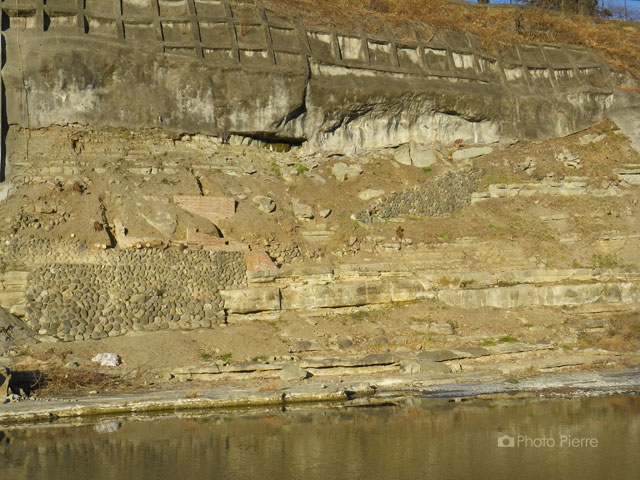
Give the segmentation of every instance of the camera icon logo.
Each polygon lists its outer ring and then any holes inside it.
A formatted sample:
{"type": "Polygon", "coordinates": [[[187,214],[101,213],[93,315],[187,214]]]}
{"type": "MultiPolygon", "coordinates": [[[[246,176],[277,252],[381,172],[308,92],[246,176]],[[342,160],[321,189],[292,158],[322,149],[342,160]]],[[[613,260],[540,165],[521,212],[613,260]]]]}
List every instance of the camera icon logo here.
{"type": "Polygon", "coordinates": [[[511,436],[507,435],[499,436],[497,441],[499,449],[500,448],[511,448],[515,447],[515,438],[511,436]]]}

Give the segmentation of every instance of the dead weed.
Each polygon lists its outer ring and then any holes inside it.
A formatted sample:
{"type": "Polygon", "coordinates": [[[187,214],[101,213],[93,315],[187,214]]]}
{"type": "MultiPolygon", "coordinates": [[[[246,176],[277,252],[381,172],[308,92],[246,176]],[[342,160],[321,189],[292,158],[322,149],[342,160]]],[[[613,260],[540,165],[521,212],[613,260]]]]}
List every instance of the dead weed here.
{"type": "Polygon", "coordinates": [[[529,6],[503,5],[486,5],[466,4],[444,0],[324,0],[320,2],[313,0],[255,0],[259,4],[286,15],[299,12],[307,22],[315,22],[319,24],[353,28],[354,21],[372,34],[392,28],[397,38],[406,39],[413,37],[417,23],[427,24],[437,29],[468,32],[478,37],[486,49],[495,51],[520,42],[551,42],[589,47],[601,53],[614,70],[627,70],[640,79],[640,27],[628,22],[609,20],[529,6]]]}
{"type": "Polygon", "coordinates": [[[131,387],[130,382],[123,381],[121,378],[112,376],[102,373],[90,368],[78,368],[76,369],[56,369],[41,373],[36,379],[31,389],[34,393],[40,396],[75,395],[80,393],[113,391],[131,387]]]}

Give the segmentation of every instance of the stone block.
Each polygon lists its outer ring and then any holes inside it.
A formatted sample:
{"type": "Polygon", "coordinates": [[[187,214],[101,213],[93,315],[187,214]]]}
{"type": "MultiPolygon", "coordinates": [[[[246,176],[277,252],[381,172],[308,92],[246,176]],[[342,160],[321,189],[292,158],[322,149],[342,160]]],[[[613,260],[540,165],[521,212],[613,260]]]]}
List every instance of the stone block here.
{"type": "Polygon", "coordinates": [[[489,154],[493,152],[493,148],[488,146],[482,147],[472,147],[459,150],[452,152],[452,160],[457,161],[463,161],[472,159],[481,156],[489,154]]]}
{"type": "Polygon", "coordinates": [[[409,280],[396,280],[398,281],[349,282],[333,283],[322,285],[310,285],[292,286],[282,291],[282,308],[289,310],[346,307],[414,300],[423,297],[425,290],[420,282],[409,280]]]}
{"type": "Polygon", "coordinates": [[[298,362],[299,366],[303,368],[314,368],[318,369],[325,368],[350,367],[384,366],[398,363],[399,359],[397,355],[390,353],[381,353],[379,354],[371,354],[364,357],[351,357],[341,356],[340,358],[318,357],[309,357],[302,359],[298,362]]]}
{"type": "Polygon", "coordinates": [[[358,193],[358,198],[361,200],[366,201],[374,199],[384,195],[385,191],[383,190],[369,189],[364,190],[358,193]]]}
{"type": "MultiPolygon", "coordinates": [[[[335,308],[351,306],[360,306],[368,304],[367,288],[365,282],[352,282],[352,283],[317,285],[311,285],[293,286],[282,290],[282,309],[291,310],[325,308],[335,308]]],[[[391,299],[388,295],[386,298],[391,299]]]]}
{"type": "Polygon", "coordinates": [[[484,348],[480,347],[464,347],[462,348],[458,348],[454,350],[454,353],[459,354],[461,358],[476,358],[490,355],[490,352],[484,348]]]}
{"type": "Polygon", "coordinates": [[[518,285],[511,287],[500,287],[470,290],[444,290],[438,293],[439,299],[447,304],[459,306],[463,308],[481,308],[486,306],[501,308],[515,308],[525,306],[557,306],[580,305],[601,301],[605,301],[610,303],[633,302],[640,298],[637,288],[633,288],[635,284],[619,283],[610,283],[606,284],[596,283],[597,284],[555,285],[536,286],[532,285],[518,285]]]}
{"type": "Polygon", "coordinates": [[[270,288],[249,288],[233,290],[221,290],[220,293],[224,301],[224,308],[230,313],[238,313],[242,314],[266,311],[277,311],[281,309],[280,289],[274,287],[270,288]]]}
{"type": "Polygon", "coordinates": [[[330,240],[333,236],[335,232],[328,230],[307,230],[303,231],[300,231],[305,240],[309,242],[326,242],[330,240]]]}
{"type": "Polygon", "coordinates": [[[446,364],[419,358],[414,360],[406,360],[401,363],[401,372],[408,374],[416,374],[421,373],[425,374],[434,373],[451,373],[451,369],[446,364]]]}
{"type": "Polygon", "coordinates": [[[281,277],[304,278],[305,277],[314,277],[314,279],[318,279],[331,280],[334,272],[333,268],[328,266],[298,266],[296,267],[285,267],[280,270],[281,277]]]}
{"type": "Polygon", "coordinates": [[[459,359],[462,357],[457,353],[452,351],[446,350],[429,350],[423,352],[419,354],[419,359],[420,359],[432,362],[440,362],[459,359]]]}
{"type": "Polygon", "coordinates": [[[436,165],[444,156],[435,145],[424,145],[412,142],[410,145],[410,153],[412,165],[419,168],[424,168],[436,165]]]}
{"type": "Polygon", "coordinates": [[[6,289],[17,289],[26,287],[27,282],[28,272],[24,271],[7,271],[0,275],[0,284],[6,289]]]}
{"type": "Polygon", "coordinates": [[[10,311],[13,307],[20,305],[24,305],[26,302],[26,295],[24,291],[15,291],[7,290],[5,291],[0,291],[0,307],[10,311]]]}
{"type": "Polygon", "coordinates": [[[631,185],[640,185],[640,168],[627,168],[623,169],[615,169],[613,170],[620,180],[627,183],[631,185]]]}
{"type": "Polygon", "coordinates": [[[175,232],[177,227],[177,221],[176,216],[168,212],[157,211],[152,214],[148,216],[142,214],[148,224],[157,230],[164,235],[170,239],[175,232]]]}
{"type": "Polygon", "coordinates": [[[312,207],[306,204],[300,203],[295,198],[292,205],[293,207],[293,212],[296,218],[301,219],[313,219],[314,217],[313,211],[312,207]]]}
{"type": "Polygon", "coordinates": [[[352,179],[358,177],[363,172],[362,168],[358,165],[354,164],[350,165],[346,165],[345,163],[339,162],[332,167],[332,173],[338,181],[344,181],[352,179]]]}
{"type": "Polygon", "coordinates": [[[421,298],[427,298],[433,295],[427,287],[422,282],[409,279],[401,279],[390,282],[386,281],[382,283],[388,286],[390,297],[392,302],[399,302],[412,301],[421,298]]]}
{"type": "Polygon", "coordinates": [[[258,205],[259,210],[265,213],[273,213],[276,209],[276,205],[275,201],[271,198],[266,196],[256,196],[251,200],[258,205]]]}
{"type": "Polygon", "coordinates": [[[247,270],[247,280],[249,284],[259,284],[272,283],[278,278],[279,270],[273,270],[257,271],[247,270]]]}
{"type": "Polygon", "coordinates": [[[9,313],[15,316],[19,317],[23,317],[26,315],[26,311],[27,307],[26,304],[18,304],[20,305],[16,305],[12,306],[9,310],[9,313]]]}
{"type": "Polygon", "coordinates": [[[282,369],[280,373],[280,378],[286,381],[299,380],[303,380],[311,376],[309,372],[300,367],[293,364],[286,364],[282,369]]]}
{"type": "Polygon", "coordinates": [[[445,364],[437,362],[433,362],[426,360],[422,359],[418,359],[417,362],[420,367],[420,373],[451,373],[451,368],[445,364]]]}
{"type": "Polygon", "coordinates": [[[410,148],[409,144],[405,144],[396,149],[394,155],[394,159],[399,163],[403,165],[412,166],[412,160],[410,152],[410,148]]]}
{"type": "Polygon", "coordinates": [[[11,378],[11,373],[8,367],[0,365],[0,399],[4,399],[8,395],[9,385],[11,378]]]}
{"type": "Polygon", "coordinates": [[[451,335],[454,333],[453,328],[450,324],[444,323],[430,323],[429,326],[429,333],[436,335],[451,335]]]}

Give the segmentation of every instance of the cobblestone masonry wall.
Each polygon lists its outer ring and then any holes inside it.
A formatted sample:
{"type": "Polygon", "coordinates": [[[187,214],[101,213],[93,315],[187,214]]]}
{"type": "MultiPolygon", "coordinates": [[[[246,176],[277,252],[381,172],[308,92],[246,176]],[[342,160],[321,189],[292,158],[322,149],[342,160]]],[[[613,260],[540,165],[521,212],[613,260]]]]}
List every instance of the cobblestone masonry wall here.
{"type": "Polygon", "coordinates": [[[133,330],[154,330],[208,328],[213,323],[224,321],[223,303],[219,293],[220,289],[239,287],[246,284],[246,266],[243,254],[234,252],[182,251],[172,249],[161,251],[146,250],[132,251],[128,250],[86,251],[77,252],[75,248],[69,248],[69,256],[54,248],[49,256],[38,254],[47,249],[45,242],[32,241],[5,246],[3,253],[12,258],[35,266],[28,278],[26,321],[29,327],[38,333],[55,336],[66,341],[121,335],[133,330]],[[92,263],[80,263],[84,256],[92,263]],[[73,264],[66,256],[77,258],[73,264]]]}

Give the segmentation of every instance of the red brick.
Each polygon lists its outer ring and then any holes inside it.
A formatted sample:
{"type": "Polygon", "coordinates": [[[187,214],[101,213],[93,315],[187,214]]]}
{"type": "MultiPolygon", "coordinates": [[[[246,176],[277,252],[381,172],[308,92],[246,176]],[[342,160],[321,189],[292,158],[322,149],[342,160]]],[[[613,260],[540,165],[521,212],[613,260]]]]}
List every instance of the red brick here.
{"type": "Polygon", "coordinates": [[[227,240],[207,234],[201,233],[198,229],[187,228],[187,242],[190,243],[205,245],[203,244],[218,245],[227,245],[227,240]]]}
{"type": "Polygon", "coordinates": [[[231,197],[216,197],[194,196],[174,196],[174,203],[182,208],[186,211],[203,217],[214,223],[222,219],[226,219],[232,217],[235,213],[235,200],[231,197]]]}
{"type": "Polygon", "coordinates": [[[217,237],[199,232],[197,229],[187,229],[187,244],[198,246],[206,250],[215,251],[246,251],[250,248],[246,244],[235,241],[217,237]]]}
{"type": "Polygon", "coordinates": [[[258,271],[277,270],[277,268],[267,253],[263,252],[246,252],[245,257],[248,271],[258,271]]]}

